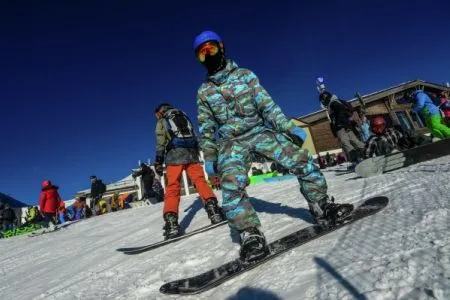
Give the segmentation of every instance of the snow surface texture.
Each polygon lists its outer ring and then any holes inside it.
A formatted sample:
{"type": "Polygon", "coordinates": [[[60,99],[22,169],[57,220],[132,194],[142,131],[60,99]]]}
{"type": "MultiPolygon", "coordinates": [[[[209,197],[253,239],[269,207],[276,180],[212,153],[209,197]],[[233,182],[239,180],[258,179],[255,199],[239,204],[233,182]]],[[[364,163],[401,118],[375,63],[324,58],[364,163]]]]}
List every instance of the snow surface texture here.
{"type": "MultiPolygon", "coordinates": [[[[381,212],[295,249],[259,267],[202,294],[182,297],[186,299],[419,299],[450,299],[450,228],[449,205],[450,156],[368,179],[356,178],[355,174],[336,175],[331,169],[325,171],[329,186],[329,193],[339,202],[351,203],[377,195],[384,195],[390,198],[390,204],[381,212]]],[[[136,256],[128,256],[114,250],[118,248],[142,245],[162,240],[162,207],[160,203],[149,207],[135,208],[97,217],[73,224],[57,232],[31,238],[24,236],[0,240],[0,294],[2,299],[176,299],[181,297],[160,294],[159,287],[165,282],[197,274],[235,258],[239,248],[237,237],[224,226],[136,256]]],[[[308,225],[311,220],[305,201],[300,195],[296,179],[256,185],[247,189],[263,223],[263,229],[269,242],[308,225]]],[[[188,231],[210,223],[199,201],[192,195],[183,198],[180,209],[181,226],[188,231]]]]}

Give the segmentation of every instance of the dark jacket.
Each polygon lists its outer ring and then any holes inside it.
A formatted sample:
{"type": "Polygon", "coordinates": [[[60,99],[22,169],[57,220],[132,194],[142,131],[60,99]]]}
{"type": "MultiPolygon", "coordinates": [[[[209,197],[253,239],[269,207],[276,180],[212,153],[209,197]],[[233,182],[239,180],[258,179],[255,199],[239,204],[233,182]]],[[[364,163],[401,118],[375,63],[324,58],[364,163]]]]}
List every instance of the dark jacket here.
{"type": "Polygon", "coordinates": [[[2,222],[2,224],[11,224],[15,222],[17,218],[17,217],[13,209],[11,208],[5,208],[5,209],[1,211],[1,215],[0,218],[2,222]]]}
{"type": "Polygon", "coordinates": [[[146,166],[141,167],[141,169],[133,174],[133,178],[134,177],[142,176],[142,180],[145,186],[152,187],[155,175],[154,172],[149,166],[145,165],[146,166]]]}
{"type": "Polygon", "coordinates": [[[337,136],[337,132],[343,128],[348,129],[353,129],[355,123],[351,120],[354,110],[351,104],[345,101],[339,100],[334,94],[327,108],[331,121],[331,129],[334,135],[337,136]]]}
{"type": "MultiPolygon", "coordinates": [[[[165,118],[162,118],[157,121],[155,132],[157,140],[156,150],[157,157],[163,157],[166,165],[174,165],[194,163],[199,163],[199,151],[198,147],[192,148],[185,148],[179,147],[173,148],[169,146],[171,142],[172,138],[168,130],[165,118]]],[[[172,111],[177,109],[171,108],[172,111]]]]}
{"type": "Polygon", "coordinates": [[[100,179],[96,179],[91,185],[91,197],[94,199],[100,197],[106,190],[106,185],[100,179]]]}

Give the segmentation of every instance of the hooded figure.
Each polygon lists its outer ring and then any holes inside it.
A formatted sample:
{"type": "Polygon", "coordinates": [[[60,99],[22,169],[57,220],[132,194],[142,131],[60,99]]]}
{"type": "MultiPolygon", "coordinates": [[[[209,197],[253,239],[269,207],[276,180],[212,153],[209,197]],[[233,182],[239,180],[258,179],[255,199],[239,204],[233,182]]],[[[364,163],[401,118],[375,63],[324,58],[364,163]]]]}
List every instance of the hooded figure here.
{"type": "Polygon", "coordinates": [[[42,184],[41,192],[39,200],[39,205],[40,211],[44,219],[52,229],[55,229],[56,221],[57,216],[58,208],[62,206],[62,201],[60,196],[58,193],[58,186],[53,185],[50,180],[44,180],[42,184]]]}
{"type": "Polygon", "coordinates": [[[345,101],[340,100],[336,95],[333,95],[327,91],[323,91],[319,97],[321,104],[327,109],[330,119],[331,130],[333,133],[339,140],[345,153],[350,161],[355,164],[358,160],[363,158],[364,143],[356,136],[354,131],[356,123],[352,117],[355,111],[351,104],[345,101]]]}

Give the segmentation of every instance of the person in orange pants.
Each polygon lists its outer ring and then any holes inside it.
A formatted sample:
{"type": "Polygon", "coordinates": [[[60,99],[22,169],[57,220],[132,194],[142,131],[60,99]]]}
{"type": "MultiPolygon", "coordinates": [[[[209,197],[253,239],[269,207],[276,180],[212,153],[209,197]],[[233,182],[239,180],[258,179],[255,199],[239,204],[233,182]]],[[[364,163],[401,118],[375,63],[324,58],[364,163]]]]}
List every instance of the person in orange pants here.
{"type": "Polygon", "coordinates": [[[164,232],[166,239],[172,238],[180,235],[180,228],[178,222],[178,217],[181,189],[181,180],[182,172],[185,171],[197,190],[204,205],[205,209],[212,224],[220,223],[224,218],[215,195],[212,190],[208,185],[204,176],[204,171],[199,159],[199,151],[197,139],[192,123],[184,112],[173,107],[169,104],[165,103],[158,106],[155,110],[155,115],[158,120],[156,126],[155,132],[157,139],[157,147],[155,163],[155,170],[158,175],[163,176],[163,165],[165,162],[166,168],[167,180],[166,189],[164,197],[164,204],[163,217],[165,221],[164,232]]]}

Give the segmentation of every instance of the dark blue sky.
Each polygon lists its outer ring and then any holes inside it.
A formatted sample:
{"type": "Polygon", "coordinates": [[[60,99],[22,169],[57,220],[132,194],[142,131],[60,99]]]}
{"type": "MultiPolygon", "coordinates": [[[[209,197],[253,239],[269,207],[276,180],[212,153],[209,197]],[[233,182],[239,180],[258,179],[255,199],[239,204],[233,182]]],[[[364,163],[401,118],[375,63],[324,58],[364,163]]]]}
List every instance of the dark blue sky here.
{"type": "Polygon", "coordinates": [[[261,82],[288,115],[299,116],[319,109],[314,77],[324,75],[329,88],[343,98],[350,98],[356,90],[367,93],[416,78],[439,83],[450,80],[450,2],[446,0],[414,3],[410,1],[227,1],[177,1],[178,5],[171,1],[94,1],[3,1],[0,8],[0,99],[2,106],[0,110],[2,151],[0,158],[0,191],[29,203],[37,203],[42,179],[50,179],[59,186],[64,199],[72,199],[76,191],[89,187],[89,176],[95,174],[108,183],[126,176],[139,160],[153,159],[155,154],[154,109],[158,103],[169,102],[184,110],[196,119],[195,95],[204,75],[204,69],[196,62],[192,49],[193,37],[205,28],[217,31],[224,40],[228,55],[240,65],[251,69],[259,76],[261,82]]]}

